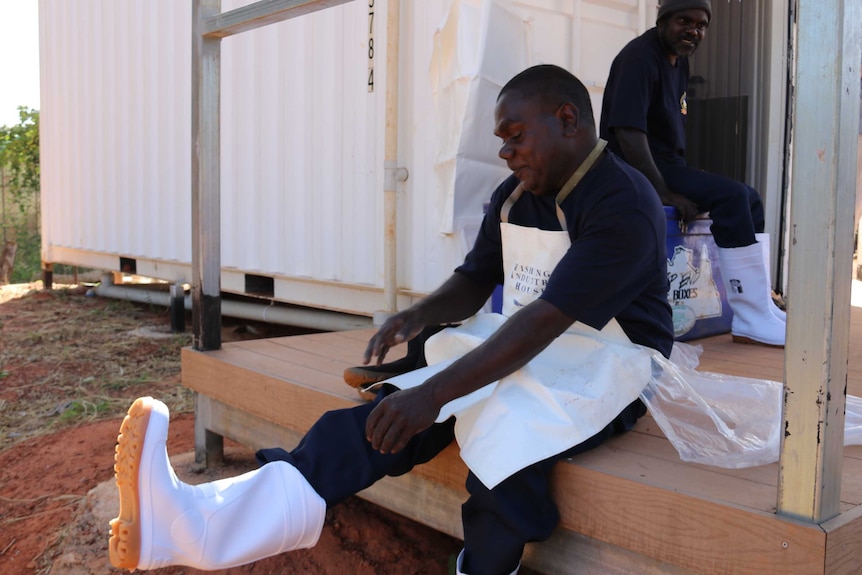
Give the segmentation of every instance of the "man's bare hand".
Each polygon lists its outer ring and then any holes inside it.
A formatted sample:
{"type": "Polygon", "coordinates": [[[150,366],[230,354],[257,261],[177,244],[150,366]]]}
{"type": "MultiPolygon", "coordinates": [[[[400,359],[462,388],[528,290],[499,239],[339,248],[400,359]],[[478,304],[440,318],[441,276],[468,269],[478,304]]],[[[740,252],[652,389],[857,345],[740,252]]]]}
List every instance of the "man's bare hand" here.
{"type": "Polygon", "coordinates": [[[431,426],[439,413],[440,407],[436,406],[424,385],[417,387],[398,391],[384,398],[369,415],[366,422],[366,436],[372,447],[382,453],[397,453],[405,447],[412,437],[431,426]]]}
{"type": "Polygon", "coordinates": [[[670,205],[677,209],[680,217],[681,227],[681,231],[685,232],[684,226],[686,226],[696,218],[700,212],[696,204],[691,200],[681,195],[668,190],[661,195],[661,200],[664,205],[670,205]]]}
{"type": "Polygon", "coordinates": [[[368,364],[376,357],[375,365],[381,365],[389,349],[414,338],[425,328],[425,324],[418,319],[415,314],[408,311],[402,311],[392,316],[382,325],[369,342],[363,355],[363,364],[368,364]]]}

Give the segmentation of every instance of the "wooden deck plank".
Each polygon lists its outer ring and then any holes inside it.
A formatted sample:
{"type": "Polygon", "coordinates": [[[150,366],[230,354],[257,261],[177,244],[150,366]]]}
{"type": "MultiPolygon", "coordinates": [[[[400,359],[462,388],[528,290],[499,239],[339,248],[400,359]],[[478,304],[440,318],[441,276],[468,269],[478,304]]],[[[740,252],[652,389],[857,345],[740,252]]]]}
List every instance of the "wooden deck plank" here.
{"type": "Polygon", "coordinates": [[[842,476],[841,501],[857,505],[862,505],[862,462],[857,458],[853,458],[845,456],[843,459],[842,476]]]}
{"type": "MultiPolygon", "coordinates": [[[[729,469],[682,462],[672,445],[662,437],[640,433],[636,429],[626,435],[610,440],[595,453],[591,452],[579,456],[578,465],[593,465],[592,458],[597,458],[596,468],[611,472],[613,465],[619,465],[618,473],[623,473],[632,466],[632,461],[637,461],[643,480],[657,486],[697,496],[708,496],[719,500],[768,512],[774,512],[777,494],[778,463],[738,469],[729,469]],[[604,448],[619,451],[619,457],[609,457],[604,448]]],[[[850,509],[862,503],[862,467],[858,458],[845,456],[843,474],[842,509],[850,509]]]]}
{"type": "MultiPolygon", "coordinates": [[[[335,332],[327,334],[316,334],[299,338],[291,336],[231,343],[225,346],[236,347],[277,358],[295,362],[299,365],[313,367],[341,377],[346,367],[361,366],[363,354],[368,341],[373,334],[374,330],[356,330],[348,332],[335,332]]],[[[385,357],[384,362],[395,361],[405,356],[406,344],[390,350],[385,357]]]]}
{"type": "MultiPolygon", "coordinates": [[[[841,515],[819,527],[775,516],[777,464],[734,470],[684,463],[649,415],[630,432],[555,468],[553,483],[561,514],[561,528],[550,545],[532,547],[525,557],[548,572],[595,573],[607,566],[607,573],[635,573],[643,563],[643,573],[835,573],[859,573],[862,558],[862,446],[845,447],[841,515]],[[570,566],[581,557],[594,568],[570,566]]],[[[373,329],[229,343],[216,352],[183,351],[183,382],[210,397],[218,434],[239,436],[250,447],[272,446],[274,440],[289,448],[325,411],[356,405],[360,399],[340,378],[344,368],[358,364],[373,329]]],[[[466,469],[453,446],[431,464],[420,466],[405,477],[388,478],[361,495],[367,499],[453,535],[460,536],[459,503],[463,500],[466,469]]],[[[728,334],[691,342],[703,347],[700,370],[779,381],[783,378],[784,350],[733,344],[728,334]]],[[[851,315],[851,354],[848,371],[848,392],[862,394],[862,310],[854,309],[851,315]]],[[[398,346],[386,361],[401,357],[407,346],[398,346]]]]}
{"type": "MultiPolygon", "coordinates": [[[[700,345],[703,349],[699,370],[748,377],[754,377],[783,382],[784,360],[784,350],[752,345],[742,345],[733,343],[729,333],[688,342],[693,345],[700,345]]],[[[848,394],[862,396],[862,308],[852,307],[850,311],[851,317],[851,328],[848,364],[848,394]]]]}
{"type": "Polygon", "coordinates": [[[322,357],[316,354],[307,352],[292,346],[278,344],[270,340],[262,340],[253,346],[245,345],[236,346],[230,350],[243,349],[249,353],[262,355],[261,361],[273,360],[290,363],[297,366],[314,369],[326,374],[341,377],[344,369],[350,365],[341,358],[322,357]]]}
{"type": "Polygon", "coordinates": [[[769,513],[752,511],[706,498],[695,497],[642,483],[635,479],[626,478],[576,465],[557,466],[568,473],[567,481],[556,484],[555,499],[560,503],[561,523],[575,532],[701,573],[716,574],[739,573],[784,575],[791,573],[798,575],[822,573],[825,536],[819,527],[784,519],[769,513]]]}
{"type": "MultiPolygon", "coordinates": [[[[660,458],[664,461],[682,463],[678,453],[654,422],[650,425],[651,418],[648,414],[640,421],[631,432],[625,435],[611,440],[610,444],[638,455],[649,455],[660,458]]],[[[778,466],[774,464],[737,469],[729,469],[692,463],[685,463],[685,465],[697,468],[701,468],[717,474],[753,481],[773,486],[777,485],[778,466]]]]}
{"type": "MultiPolygon", "coordinates": [[[[287,337],[277,339],[278,344],[326,355],[334,355],[343,359],[351,364],[360,361],[363,353],[368,342],[374,333],[374,330],[354,330],[356,331],[335,332],[327,334],[320,334],[316,337],[303,338],[299,339],[287,337]]],[[[407,346],[394,347],[393,352],[405,350],[407,346]]]]}
{"type": "MultiPolygon", "coordinates": [[[[334,332],[323,334],[312,334],[300,337],[289,336],[274,338],[269,338],[265,341],[279,349],[293,349],[310,353],[325,359],[339,361],[351,366],[360,361],[368,338],[374,333],[370,330],[358,330],[362,335],[358,336],[349,332],[334,332]]],[[[246,340],[248,341],[234,342],[226,345],[249,349],[253,349],[259,345],[259,340],[246,340]]]]}
{"type": "MultiPolygon", "coordinates": [[[[741,477],[717,473],[712,469],[700,466],[689,465],[680,461],[678,457],[674,460],[668,457],[660,457],[640,451],[636,452],[625,448],[630,446],[631,441],[619,441],[607,443],[577,457],[577,465],[623,477],[631,477],[632,462],[637,461],[637,480],[641,483],[664,489],[672,489],[678,493],[724,501],[732,501],[734,504],[765,512],[775,512],[775,486],[741,477]]],[[[658,444],[657,438],[649,438],[658,444]]],[[[637,440],[637,437],[625,438],[637,440]]]]}
{"type": "Polygon", "coordinates": [[[182,355],[183,385],[230,405],[236,405],[265,420],[284,423],[290,429],[304,432],[326,411],[355,405],[355,401],[347,397],[344,384],[338,385],[334,378],[307,368],[289,367],[290,379],[285,379],[277,374],[277,366],[256,358],[254,364],[256,370],[250,375],[249,368],[240,361],[250,356],[247,352],[224,348],[216,352],[202,353],[184,349],[182,355]],[[268,364],[269,372],[260,370],[263,364],[268,364]],[[288,409],[292,416],[288,419],[282,417],[288,409]],[[306,376],[302,382],[296,381],[300,375],[306,376]],[[285,385],[287,380],[293,385],[285,385]]]}

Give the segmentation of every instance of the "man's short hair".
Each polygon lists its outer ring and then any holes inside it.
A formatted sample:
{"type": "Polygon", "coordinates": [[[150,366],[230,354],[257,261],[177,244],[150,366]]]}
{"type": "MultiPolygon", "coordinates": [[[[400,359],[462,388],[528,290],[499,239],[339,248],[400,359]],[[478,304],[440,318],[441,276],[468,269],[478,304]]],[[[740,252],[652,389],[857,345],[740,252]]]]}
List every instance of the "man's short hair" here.
{"type": "Polygon", "coordinates": [[[507,92],[518,92],[526,99],[539,101],[548,112],[552,112],[568,101],[579,109],[579,121],[588,126],[595,126],[592,105],[588,91],[581,81],[565,69],[555,65],[544,64],[531,67],[514,76],[500,91],[498,100],[507,92]]]}

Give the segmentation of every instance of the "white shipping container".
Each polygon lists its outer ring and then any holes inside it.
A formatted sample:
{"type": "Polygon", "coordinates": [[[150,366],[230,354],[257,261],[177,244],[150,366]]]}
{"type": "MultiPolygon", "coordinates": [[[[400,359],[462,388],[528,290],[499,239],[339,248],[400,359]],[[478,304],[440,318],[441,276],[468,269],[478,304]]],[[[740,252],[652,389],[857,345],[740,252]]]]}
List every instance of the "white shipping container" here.
{"type": "MultiPolygon", "coordinates": [[[[248,275],[273,278],[273,300],[370,316],[383,307],[384,257],[383,217],[386,31],[386,0],[354,1],[222,40],[221,121],[221,286],[225,292],[246,293],[248,275]]],[[[191,0],[40,0],[43,260],[121,272],[121,258],[132,260],[139,275],[174,281],[191,280],[191,0]]],[[[499,89],[512,75],[535,63],[555,63],[570,69],[589,87],[598,119],[602,90],[612,58],[625,43],[653,24],[654,3],[643,0],[426,0],[401,2],[399,87],[398,134],[398,166],[408,169],[409,178],[398,186],[397,281],[400,308],[433,289],[459,264],[471,243],[487,199],[507,173],[493,131],[493,104],[499,89]]],[[[222,11],[251,3],[223,0],[222,11]]]]}

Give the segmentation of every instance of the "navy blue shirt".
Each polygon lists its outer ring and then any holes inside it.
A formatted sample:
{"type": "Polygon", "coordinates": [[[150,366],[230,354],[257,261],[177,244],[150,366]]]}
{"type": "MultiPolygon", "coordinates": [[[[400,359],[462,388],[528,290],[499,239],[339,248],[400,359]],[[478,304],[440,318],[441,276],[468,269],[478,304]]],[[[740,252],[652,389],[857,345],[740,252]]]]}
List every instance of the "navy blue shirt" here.
{"type": "Polygon", "coordinates": [[[676,67],[670,64],[660,44],[657,29],[652,28],[626,45],[613,61],[604,94],[600,124],[600,136],[608,141],[611,150],[624,158],[614,133],[613,128],[632,128],[646,133],[654,161],[658,164],[685,165],[685,120],[687,112],[686,98],[689,74],[688,58],[678,57],[676,67]]]}
{"type": "MultiPolygon", "coordinates": [[[[666,220],[663,208],[652,186],[643,175],[610,152],[606,152],[562,203],[572,244],[552,273],[541,297],[571,317],[596,329],[602,329],[614,316],[632,342],[654,348],[668,357],[673,343],[672,313],[667,298],[666,250],[665,245],[666,220]]],[[[495,190],[473,248],[455,271],[482,285],[503,284],[503,257],[500,227],[500,212],[504,201],[518,185],[518,180],[512,175],[495,190]]],[[[553,197],[541,197],[525,192],[510,210],[509,223],[543,230],[560,231],[553,197]]]]}

